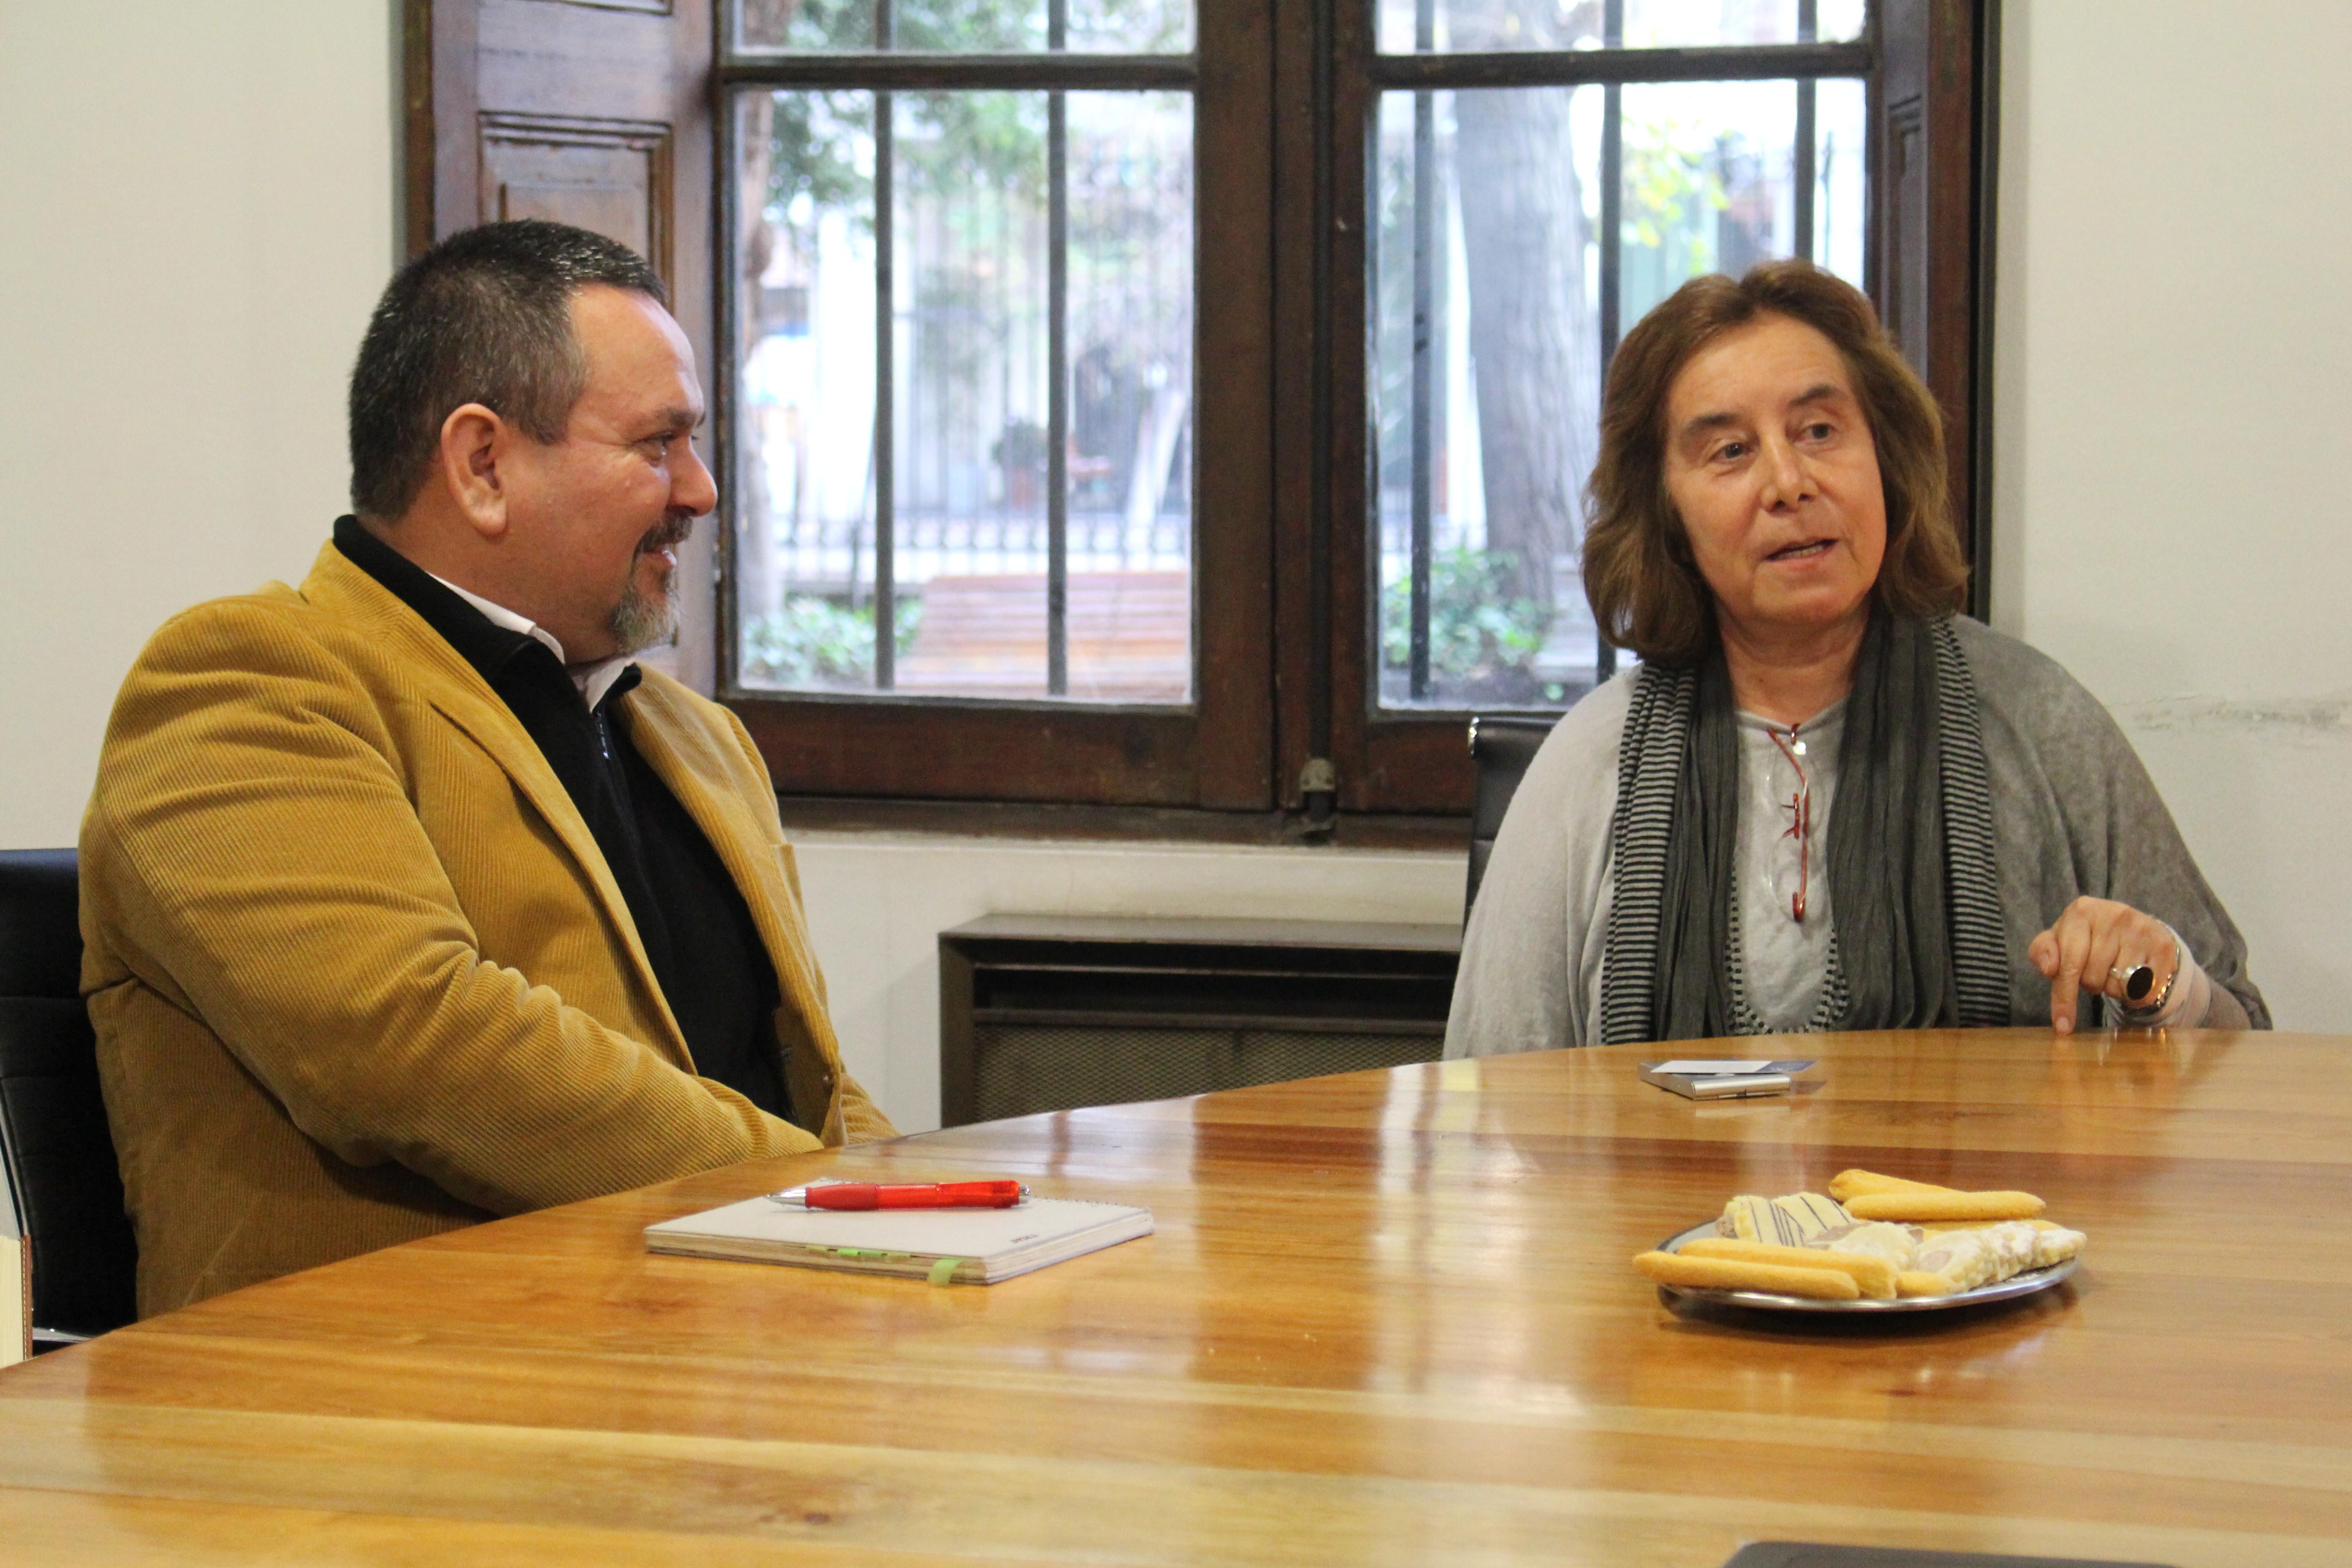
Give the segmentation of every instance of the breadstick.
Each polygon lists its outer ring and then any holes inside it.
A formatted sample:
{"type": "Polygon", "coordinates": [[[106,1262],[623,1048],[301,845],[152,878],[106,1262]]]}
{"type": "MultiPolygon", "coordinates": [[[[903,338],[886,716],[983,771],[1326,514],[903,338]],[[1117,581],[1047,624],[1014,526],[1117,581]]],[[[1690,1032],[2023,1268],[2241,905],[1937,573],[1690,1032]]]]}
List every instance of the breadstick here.
{"type": "MultiPolygon", "coordinates": [[[[1959,1230],[1980,1228],[1981,1222],[1952,1222],[1923,1225],[1917,1227],[1925,1237],[1930,1239],[1942,1235],[1959,1230]]],[[[2070,1235],[2080,1234],[2068,1231],[2055,1222],[2043,1218],[2032,1218],[2018,1222],[2028,1225],[2041,1232],[2063,1232],[2070,1235]]]]}
{"type": "Polygon", "coordinates": [[[1949,1192],[1953,1189],[1858,1169],[1851,1169],[1840,1173],[1831,1180],[1828,1190],[1831,1196],[1842,1204],[1858,1195],[1899,1192],[1949,1192]]]}
{"type": "Polygon", "coordinates": [[[1821,1300],[1843,1300],[1859,1299],[1860,1289],[1853,1276],[1833,1268],[1787,1267],[1654,1252],[1640,1254],[1633,1261],[1638,1272],[1661,1283],[1696,1289],[1759,1291],[1821,1300]]]}
{"type": "Polygon", "coordinates": [[[1992,1222],[2030,1219],[2041,1214],[2046,1205],[2039,1196],[2021,1192],[1903,1192],[1861,1194],[1844,1205],[1855,1219],[1915,1222],[1992,1222]]]}
{"type": "Polygon", "coordinates": [[[1906,1269],[1898,1274],[1895,1281],[1897,1295],[1906,1298],[1950,1294],[1955,1289],[1953,1282],[1941,1274],[1906,1269]]]}
{"type": "Polygon", "coordinates": [[[1864,1254],[1807,1247],[1794,1247],[1701,1237],[1685,1244],[1677,1255],[1787,1267],[1833,1269],[1853,1277],[1863,1297],[1884,1300],[1895,1297],[1896,1268],[1885,1258],[1864,1254]]]}

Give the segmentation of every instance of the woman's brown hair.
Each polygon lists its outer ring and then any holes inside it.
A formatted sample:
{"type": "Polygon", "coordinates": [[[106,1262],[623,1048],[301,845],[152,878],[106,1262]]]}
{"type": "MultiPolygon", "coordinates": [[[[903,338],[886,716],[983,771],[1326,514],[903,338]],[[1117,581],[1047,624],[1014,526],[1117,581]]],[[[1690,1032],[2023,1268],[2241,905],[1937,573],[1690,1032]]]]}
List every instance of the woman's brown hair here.
{"type": "Polygon", "coordinates": [[[1647,660],[1673,665],[1696,661],[1712,647],[1716,635],[1714,600],[1696,566],[1664,479],[1666,404],[1675,378],[1695,354],[1721,334],[1772,314],[1791,319],[1822,332],[1840,352],[1874,440],[1883,482],[1888,537],[1874,595],[1892,613],[1932,617],[1960,609],[1969,572],[1950,520],[1940,416],[1932,397],[1880,325],[1867,297],[1848,283],[1800,259],[1761,263],[1737,281],[1719,274],[1693,279],[1647,314],[1625,337],[1612,363],[1602,401],[1600,454],[1587,490],[1588,522],[1582,554],[1585,591],[1602,636],[1647,660]]]}

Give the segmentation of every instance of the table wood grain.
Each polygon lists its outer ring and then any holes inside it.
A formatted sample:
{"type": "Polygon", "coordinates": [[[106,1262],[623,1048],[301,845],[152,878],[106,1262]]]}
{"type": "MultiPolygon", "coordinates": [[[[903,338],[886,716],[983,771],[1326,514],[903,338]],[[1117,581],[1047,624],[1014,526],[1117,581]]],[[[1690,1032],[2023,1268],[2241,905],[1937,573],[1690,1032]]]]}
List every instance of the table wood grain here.
{"type": "Polygon", "coordinates": [[[2352,1560],[2352,1039],[2215,1033],[2076,1037],[2018,1031],[1816,1037],[1773,1048],[1823,1060],[1819,1082],[1787,1099],[1701,1105],[1637,1084],[1633,1047],[1438,1064],[982,1125],[854,1151],[757,1163],[446,1236],[240,1291],[0,1373],[0,1558],[13,1563],[1507,1563],[1714,1568],[1746,1540],[1790,1538],[2276,1568],[2352,1560]],[[1829,1324],[1673,1311],[1628,1259],[1742,1193],[1815,1188],[1850,1164],[1958,1185],[2030,1188],[2091,1240],[2073,1282],[2004,1308],[1829,1324]],[[1014,1174],[1043,1194],[1148,1205],[1157,1235],[990,1289],[646,1255],[642,1226],[825,1173],[898,1179],[1014,1174]]]}

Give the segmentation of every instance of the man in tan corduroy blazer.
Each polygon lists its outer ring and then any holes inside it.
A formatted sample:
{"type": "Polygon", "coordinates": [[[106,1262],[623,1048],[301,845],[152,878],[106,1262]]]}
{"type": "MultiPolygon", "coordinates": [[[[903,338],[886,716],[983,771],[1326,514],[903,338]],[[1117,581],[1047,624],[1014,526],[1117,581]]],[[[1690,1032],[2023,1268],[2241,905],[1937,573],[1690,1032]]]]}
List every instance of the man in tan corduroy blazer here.
{"type": "MultiPolygon", "coordinates": [[[[768,773],[738,720],[669,678],[623,665],[632,642],[661,631],[677,538],[709,503],[709,479],[686,440],[700,402],[688,353],[647,275],[586,289],[561,269],[552,310],[568,313],[586,369],[545,441],[517,409],[533,388],[472,394],[444,420],[426,419],[409,504],[378,535],[426,569],[410,574],[439,616],[485,614],[481,632],[540,658],[558,696],[580,685],[578,722],[635,748],[639,790],[665,789],[714,852],[774,972],[772,1028],[758,1030],[790,1120],[703,1076],[614,868],[568,782],[484,670],[354,556],[368,539],[340,531],[303,583],[199,605],[167,623],[136,661],[113,713],[82,836],[84,984],[139,1257],[142,1316],[281,1274],[492,1217],[589,1197],[738,1161],[894,1134],[841,1063],[768,773]],[[648,445],[625,422],[649,410],[667,422],[648,445]]],[[[587,241],[539,225],[520,237],[572,265],[620,265],[587,241]]],[[[365,517],[373,470],[404,478],[362,451],[363,353],[354,381],[354,492],[365,517]]]]}

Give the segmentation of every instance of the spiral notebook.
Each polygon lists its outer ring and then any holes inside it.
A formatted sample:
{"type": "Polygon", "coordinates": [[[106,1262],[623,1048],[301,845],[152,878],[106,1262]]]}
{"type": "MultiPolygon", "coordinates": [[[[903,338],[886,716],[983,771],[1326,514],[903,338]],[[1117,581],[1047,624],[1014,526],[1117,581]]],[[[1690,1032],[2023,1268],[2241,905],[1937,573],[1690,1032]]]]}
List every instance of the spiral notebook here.
{"type": "Polygon", "coordinates": [[[1012,1209],[811,1210],[762,1196],[649,1226],[645,1233],[650,1252],[845,1270],[852,1272],[929,1279],[934,1284],[991,1284],[1152,1233],[1152,1216],[1148,1209],[1100,1203],[1030,1197],[1012,1209]]]}

